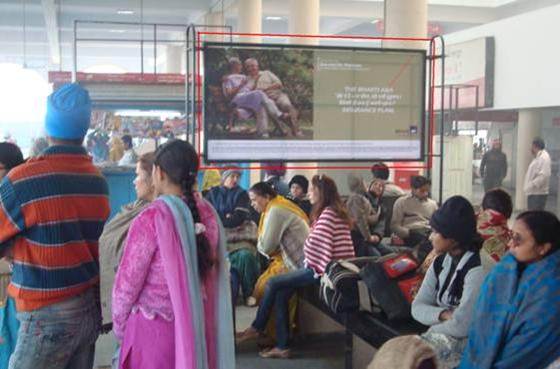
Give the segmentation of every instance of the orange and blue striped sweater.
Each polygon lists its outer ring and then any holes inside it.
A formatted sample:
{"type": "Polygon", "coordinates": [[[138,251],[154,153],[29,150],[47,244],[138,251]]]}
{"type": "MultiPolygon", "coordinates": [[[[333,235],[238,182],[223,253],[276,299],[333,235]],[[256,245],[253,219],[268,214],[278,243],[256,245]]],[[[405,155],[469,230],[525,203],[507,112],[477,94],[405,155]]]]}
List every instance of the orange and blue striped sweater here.
{"type": "Polygon", "coordinates": [[[0,184],[0,252],[5,253],[12,246],[13,260],[13,276],[7,291],[14,298],[19,311],[30,311],[65,300],[86,290],[99,282],[98,240],[110,211],[107,183],[82,146],[54,146],[47,149],[41,156],[11,170],[0,184]]]}

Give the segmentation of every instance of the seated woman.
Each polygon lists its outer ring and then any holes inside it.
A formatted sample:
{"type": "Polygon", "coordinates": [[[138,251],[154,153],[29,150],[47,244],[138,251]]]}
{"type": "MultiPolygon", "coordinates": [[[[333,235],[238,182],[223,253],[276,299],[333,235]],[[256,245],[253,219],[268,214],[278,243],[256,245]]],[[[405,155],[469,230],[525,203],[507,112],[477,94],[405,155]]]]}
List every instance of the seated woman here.
{"type": "Polygon", "coordinates": [[[380,179],[374,178],[370,183],[366,195],[374,211],[378,212],[379,214],[377,222],[375,225],[375,231],[380,234],[384,235],[386,226],[387,220],[388,209],[385,208],[385,204],[383,198],[385,195],[385,182],[380,179]]]}
{"type": "MultiPolygon", "coordinates": [[[[303,250],[304,243],[309,233],[308,219],[304,212],[294,203],[277,194],[273,188],[267,182],[259,182],[251,187],[249,194],[253,208],[261,215],[258,230],[258,242],[257,247],[258,251],[270,260],[268,267],[258,279],[253,294],[258,304],[260,303],[264,295],[266,283],[274,276],[303,268],[304,255],[303,250]]],[[[290,302],[290,321],[295,320],[295,308],[297,303],[295,299],[290,302]]],[[[268,336],[273,335],[273,329],[267,329],[268,336]]]]}
{"type": "MultiPolygon", "coordinates": [[[[477,214],[477,230],[484,240],[481,251],[481,261],[483,266],[486,270],[490,270],[501,258],[507,251],[507,246],[511,238],[511,231],[508,226],[507,222],[511,216],[513,207],[510,195],[502,189],[494,189],[485,193],[482,202],[482,211],[477,214]]],[[[426,258],[419,269],[420,274],[425,275],[429,267],[438,255],[437,250],[433,250],[426,258]]]]}
{"type": "MultiPolygon", "coordinates": [[[[247,305],[255,305],[251,297],[255,283],[260,274],[260,268],[256,253],[256,225],[251,219],[249,195],[246,190],[238,185],[242,171],[234,168],[222,171],[221,185],[212,188],[206,193],[206,198],[216,210],[224,226],[227,238],[228,257],[231,263],[232,271],[239,280],[244,300],[247,305]]],[[[233,291],[235,296],[238,291],[233,291]]]]}
{"type": "Polygon", "coordinates": [[[507,246],[511,238],[511,231],[508,226],[507,222],[511,216],[513,208],[511,196],[502,189],[493,189],[485,193],[482,202],[482,211],[478,214],[477,227],[478,231],[484,239],[482,250],[496,262],[500,260],[505,254],[508,248],[507,246]]]}
{"type": "Polygon", "coordinates": [[[305,176],[301,175],[294,175],[289,183],[290,194],[289,199],[294,202],[304,211],[307,216],[309,216],[311,212],[312,206],[307,196],[309,184],[309,182],[305,176]]]}
{"type": "Polygon", "coordinates": [[[351,220],[339,196],[335,182],[330,178],[324,175],[315,175],[312,180],[312,185],[310,189],[310,199],[313,206],[311,231],[304,244],[304,268],[272,278],[267,283],[264,296],[258,308],[257,315],[251,326],[236,336],[238,342],[256,338],[263,332],[272,312],[275,312],[277,346],[260,352],[260,356],[266,358],[286,358],[290,356],[289,341],[288,312],[288,301],[298,288],[319,283],[319,277],[323,274],[328,263],[333,260],[350,258],[355,256],[350,233],[351,220]]]}
{"type": "Polygon", "coordinates": [[[120,212],[107,223],[104,228],[99,240],[100,282],[100,295],[102,319],[102,332],[106,333],[110,331],[112,327],[112,319],[111,315],[112,307],[112,291],[116,272],[122,256],[123,248],[128,232],[132,222],[155,198],[155,193],[152,181],[152,173],[154,157],[154,153],[148,153],[141,156],[136,166],[136,177],[134,181],[135,190],[137,195],[137,200],[133,203],[123,206],[120,212]]]}
{"type": "Polygon", "coordinates": [[[355,250],[357,256],[378,256],[382,254],[374,247],[382,241],[382,234],[377,232],[371,232],[379,220],[380,214],[380,208],[374,209],[371,204],[367,195],[365,185],[362,176],[352,173],[347,178],[350,194],[346,201],[346,205],[354,225],[351,231],[352,238],[355,250]]]}
{"type": "Polygon", "coordinates": [[[510,250],[493,269],[482,287],[470,328],[467,346],[463,354],[460,369],[491,369],[512,368],[535,369],[545,368],[560,356],[560,226],[560,222],[555,215],[544,211],[529,211],[519,215],[513,226],[513,234],[510,244],[510,250]]]}
{"type": "Polygon", "coordinates": [[[430,237],[433,247],[440,254],[429,268],[417,295],[412,304],[412,316],[421,323],[431,327],[422,337],[431,344],[438,355],[441,368],[453,368],[459,363],[461,353],[465,346],[468,329],[481,285],[486,274],[481,264],[480,251],[482,241],[476,230],[476,217],[472,206],[466,199],[460,196],[455,196],[448,199],[433,215],[431,219],[431,224],[433,231],[430,237]]]}
{"type": "Polygon", "coordinates": [[[153,182],[158,198],[151,204],[132,222],[126,242],[121,263],[117,272],[113,294],[113,326],[115,335],[121,343],[120,369],[173,369],[177,368],[194,369],[198,368],[223,369],[235,367],[233,336],[231,329],[233,325],[225,245],[218,216],[210,204],[202,199],[195,190],[198,167],[198,155],[192,146],[185,141],[173,140],[159,147],[155,154],[153,182]]]}

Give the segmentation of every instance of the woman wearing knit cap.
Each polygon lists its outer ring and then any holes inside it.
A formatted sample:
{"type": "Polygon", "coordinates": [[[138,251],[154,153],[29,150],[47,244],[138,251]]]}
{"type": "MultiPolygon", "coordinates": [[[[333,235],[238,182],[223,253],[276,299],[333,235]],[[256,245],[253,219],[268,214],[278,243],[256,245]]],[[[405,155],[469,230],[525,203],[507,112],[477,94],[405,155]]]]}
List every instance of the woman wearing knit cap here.
{"type": "Polygon", "coordinates": [[[422,337],[431,344],[438,355],[440,363],[439,368],[455,368],[459,363],[462,352],[466,344],[467,333],[470,325],[474,306],[478,297],[480,288],[486,274],[481,264],[480,251],[482,240],[476,229],[476,218],[472,205],[464,198],[460,196],[450,197],[433,215],[430,223],[433,229],[430,239],[436,252],[440,253],[428,270],[417,295],[412,304],[412,316],[421,323],[431,327],[422,337]]]}
{"type": "MultiPolygon", "coordinates": [[[[210,189],[206,195],[206,199],[213,205],[221,219],[225,229],[227,238],[227,247],[233,273],[236,273],[235,277],[239,279],[244,300],[247,305],[253,305],[257,302],[252,296],[254,286],[260,274],[260,268],[256,255],[257,225],[251,221],[250,204],[248,193],[238,185],[241,173],[236,167],[222,171],[221,185],[210,189]]],[[[233,291],[233,295],[236,296],[237,291],[233,291]]]]}
{"type": "Polygon", "coordinates": [[[312,205],[307,196],[309,182],[305,176],[301,175],[296,175],[292,177],[289,183],[290,193],[289,199],[296,203],[306,214],[308,216],[311,214],[312,205]]]}

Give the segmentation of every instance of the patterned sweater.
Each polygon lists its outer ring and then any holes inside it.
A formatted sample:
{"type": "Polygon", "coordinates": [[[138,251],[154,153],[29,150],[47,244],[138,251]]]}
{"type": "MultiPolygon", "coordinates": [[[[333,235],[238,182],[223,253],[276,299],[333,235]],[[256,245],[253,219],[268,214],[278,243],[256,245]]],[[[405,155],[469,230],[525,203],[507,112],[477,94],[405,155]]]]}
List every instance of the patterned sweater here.
{"type": "Polygon", "coordinates": [[[305,265],[314,270],[316,274],[321,275],[325,272],[326,267],[329,262],[333,260],[352,258],[355,254],[348,224],[338,217],[334,210],[330,208],[326,208],[313,224],[311,231],[304,245],[305,265]]]}
{"type": "Polygon", "coordinates": [[[44,154],[10,171],[0,184],[0,251],[4,252],[13,245],[13,276],[7,292],[15,298],[18,311],[32,311],[70,298],[88,289],[99,281],[98,240],[110,211],[108,197],[108,187],[104,178],[94,165],[83,147],[65,146],[54,146],[47,149],[44,154]]]}

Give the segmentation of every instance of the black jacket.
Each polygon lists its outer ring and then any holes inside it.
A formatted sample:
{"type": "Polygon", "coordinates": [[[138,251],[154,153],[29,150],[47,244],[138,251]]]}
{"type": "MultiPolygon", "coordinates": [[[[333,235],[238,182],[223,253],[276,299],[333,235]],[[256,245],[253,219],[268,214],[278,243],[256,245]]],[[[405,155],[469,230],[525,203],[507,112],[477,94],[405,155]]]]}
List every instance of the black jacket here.
{"type": "Polygon", "coordinates": [[[503,179],[507,173],[507,158],[505,154],[500,150],[493,149],[486,152],[483,157],[481,163],[480,168],[480,172],[482,178],[487,177],[503,179]]]}

